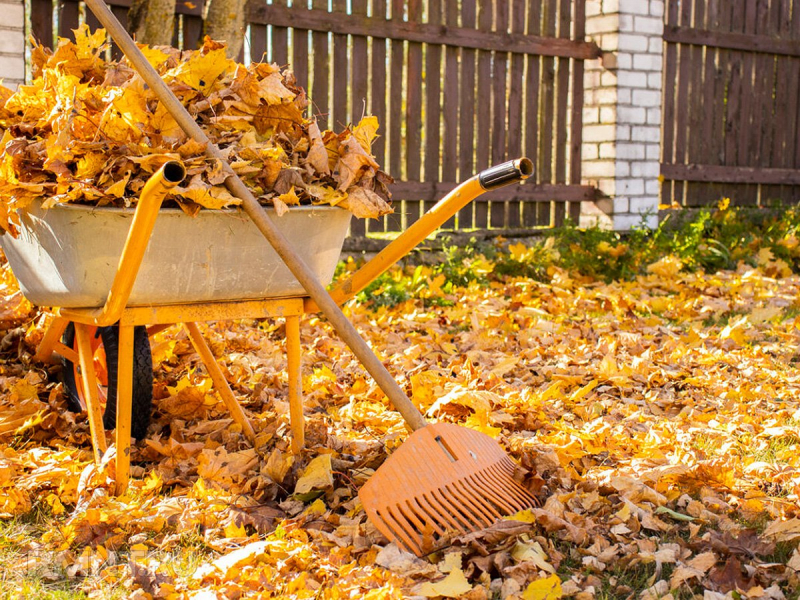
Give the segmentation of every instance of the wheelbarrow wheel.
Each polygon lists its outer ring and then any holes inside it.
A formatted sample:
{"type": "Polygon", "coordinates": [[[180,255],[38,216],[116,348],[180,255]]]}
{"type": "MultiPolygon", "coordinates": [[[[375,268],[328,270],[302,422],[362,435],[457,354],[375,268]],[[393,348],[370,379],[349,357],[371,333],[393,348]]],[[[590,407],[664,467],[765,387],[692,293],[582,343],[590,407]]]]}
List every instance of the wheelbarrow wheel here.
{"type": "MultiPolygon", "coordinates": [[[[119,329],[117,325],[105,327],[91,328],[91,346],[100,402],[103,412],[103,421],[105,429],[115,429],[116,423],[118,356],[119,352],[119,329]]],[[[131,435],[138,439],[145,437],[151,414],[153,383],[152,356],[146,328],[138,325],[134,330],[134,346],[133,367],[131,435]]],[[[63,362],[62,377],[67,393],[67,399],[71,409],[78,411],[86,410],[86,404],[82,378],[79,366],[64,358],[63,362]]],[[[61,342],[78,352],[74,324],[70,322],[65,331],[61,342]]]]}

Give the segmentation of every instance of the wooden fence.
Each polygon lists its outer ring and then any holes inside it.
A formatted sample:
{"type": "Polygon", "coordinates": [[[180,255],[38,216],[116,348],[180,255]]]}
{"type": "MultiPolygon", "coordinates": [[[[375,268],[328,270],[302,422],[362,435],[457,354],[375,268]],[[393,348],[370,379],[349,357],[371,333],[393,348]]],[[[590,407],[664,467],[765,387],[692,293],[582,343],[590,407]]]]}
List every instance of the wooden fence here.
{"type": "MultiPolygon", "coordinates": [[[[584,41],[585,0],[296,0],[249,3],[244,58],[290,64],[300,84],[309,91],[311,112],[324,128],[356,123],[365,114],[376,114],[382,126],[374,148],[378,161],[398,182],[392,187],[396,213],[378,222],[353,222],[353,236],[402,230],[460,181],[489,165],[525,154],[536,164],[535,182],[486,194],[451,220],[446,227],[458,230],[494,230],[505,235],[562,224],[567,214],[577,221],[581,201],[594,199],[594,189],[580,184],[584,60],[599,55],[596,45],[584,41]]],[[[81,3],[67,0],[32,0],[33,33],[38,39],[52,40],[52,9],[56,10],[59,33],[65,35],[81,21],[94,22],[81,3]]],[[[201,37],[200,0],[178,0],[175,44],[193,48],[201,37]]],[[[128,0],[111,0],[115,14],[125,23],[128,0]]]]}
{"type": "Polygon", "coordinates": [[[767,205],[774,201],[797,202],[800,197],[800,139],[797,134],[800,102],[800,4],[790,0],[668,0],[664,36],[666,42],[662,156],[663,202],[675,201],[686,206],[709,205],[726,196],[738,205],[767,205]]]}

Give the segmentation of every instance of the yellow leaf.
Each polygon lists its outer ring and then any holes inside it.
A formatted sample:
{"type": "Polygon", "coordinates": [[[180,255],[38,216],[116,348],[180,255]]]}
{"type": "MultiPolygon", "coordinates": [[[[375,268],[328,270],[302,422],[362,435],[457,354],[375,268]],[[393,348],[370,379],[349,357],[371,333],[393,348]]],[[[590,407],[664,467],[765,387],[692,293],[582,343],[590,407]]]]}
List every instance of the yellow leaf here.
{"type": "Polygon", "coordinates": [[[347,198],[348,194],[334,189],[328,186],[317,184],[311,184],[306,187],[306,191],[311,195],[314,201],[314,204],[328,204],[332,206],[336,206],[347,198]]]}
{"type": "Polygon", "coordinates": [[[488,424],[487,413],[476,413],[468,417],[464,423],[465,426],[480,432],[494,438],[498,437],[502,431],[502,427],[494,427],[488,424]]]}
{"type": "Polygon", "coordinates": [[[198,176],[193,178],[189,186],[185,187],[175,187],[173,193],[176,195],[192,201],[206,208],[213,209],[217,209],[224,208],[228,206],[242,204],[240,200],[229,193],[226,188],[219,186],[210,186],[200,180],[198,176]]]}
{"type": "Polygon", "coordinates": [[[308,492],[315,489],[320,490],[328,489],[333,487],[333,480],[331,458],[330,454],[324,454],[317,457],[311,461],[304,471],[302,476],[298,480],[295,487],[295,494],[300,494],[308,492]]]}
{"type": "Polygon", "coordinates": [[[170,56],[156,48],[152,48],[145,44],[136,43],[142,53],[150,64],[155,68],[157,68],[166,61],[170,56]]]}
{"type": "Polygon", "coordinates": [[[219,78],[228,70],[236,67],[234,62],[226,58],[225,48],[217,48],[205,54],[198,52],[193,53],[189,59],[167,72],[166,77],[180,81],[194,89],[206,94],[210,92],[219,78]]]}
{"type": "Polygon", "coordinates": [[[277,72],[269,75],[260,81],[258,85],[258,96],[271,105],[281,105],[285,99],[291,101],[296,95],[283,85],[281,75],[277,72]]]}
{"type": "Polygon", "coordinates": [[[523,600],[559,600],[562,596],[561,580],[556,574],[549,577],[532,582],[525,590],[522,595],[523,600]]]}
{"type": "Polygon", "coordinates": [[[295,191],[294,185],[289,191],[279,196],[279,200],[289,206],[294,205],[299,205],[300,201],[295,191]]]}
{"type": "Polygon", "coordinates": [[[460,569],[462,564],[462,553],[458,551],[446,553],[444,558],[437,566],[438,570],[443,573],[449,573],[457,569],[460,569]]]}
{"type": "Polygon", "coordinates": [[[330,173],[329,157],[328,152],[325,146],[317,123],[314,121],[309,126],[308,130],[310,142],[310,147],[307,156],[308,163],[319,173],[324,175],[330,173]]]}
{"type": "Polygon", "coordinates": [[[379,123],[377,117],[373,116],[368,116],[361,119],[358,125],[353,130],[353,135],[366,153],[371,153],[371,144],[377,135],[377,131],[379,127],[379,123]]]}
{"type": "Polygon", "coordinates": [[[226,538],[237,538],[248,537],[244,526],[236,525],[235,523],[231,522],[224,527],[224,534],[226,538]]]}
{"type": "Polygon", "coordinates": [[[320,515],[324,514],[328,510],[324,502],[321,498],[317,498],[313,503],[312,502],[304,512],[304,514],[309,515],[320,515]]]}
{"type": "Polygon", "coordinates": [[[342,208],[346,208],[358,218],[378,218],[384,215],[394,212],[390,205],[374,192],[365,188],[357,187],[351,188],[346,198],[339,203],[342,208]]]}
{"type": "Polygon", "coordinates": [[[455,568],[443,579],[435,583],[427,582],[423,584],[419,587],[419,593],[424,596],[429,597],[443,596],[449,598],[458,598],[463,596],[472,590],[473,585],[470,585],[463,572],[460,568],[455,568]]]}
{"type": "Polygon", "coordinates": [[[290,454],[284,454],[277,448],[272,451],[266,463],[266,471],[270,478],[278,484],[282,483],[286,475],[294,462],[294,456],[290,454]]]}
{"type": "Polygon", "coordinates": [[[647,270],[650,273],[657,275],[666,279],[674,278],[680,272],[683,267],[683,263],[676,257],[672,255],[665,257],[654,263],[648,265],[647,270]]]}
{"type": "Polygon", "coordinates": [[[116,198],[123,198],[125,195],[125,191],[126,187],[131,175],[129,170],[122,178],[113,184],[106,188],[105,192],[107,196],[112,196],[116,198]]]}
{"type": "Polygon", "coordinates": [[[516,513],[503,519],[510,520],[519,521],[525,523],[536,523],[536,517],[533,513],[531,509],[526,509],[516,513]]]}

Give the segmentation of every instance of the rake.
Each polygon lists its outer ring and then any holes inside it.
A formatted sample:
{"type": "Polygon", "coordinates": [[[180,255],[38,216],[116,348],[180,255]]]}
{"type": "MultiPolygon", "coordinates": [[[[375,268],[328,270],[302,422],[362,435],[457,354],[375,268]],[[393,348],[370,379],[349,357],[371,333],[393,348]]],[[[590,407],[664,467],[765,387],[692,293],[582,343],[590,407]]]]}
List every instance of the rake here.
{"type": "MultiPolygon", "coordinates": [[[[232,194],[240,199],[244,210],[334,328],[360,361],[414,432],[362,488],[360,495],[366,512],[377,528],[390,539],[397,541],[416,554],[421,555],[443,545],[453,534],[483,529],[504,514],[509,514],[533,505],[534,498],[513,479],[514,464],[495,440],[479,432],[450,424],[429,424],[392,377],[336,303],[267,215],[257,200],[231,167],[226,159],[155,71],[103,0],[85,0],[89,7],[142,77],[187,135],[205,146],[207,155],[220,161],[227,175],[225,185],[232,194]]],[[[470,179],[438,204],[457,210],[483,191],[523,180],[533,173],[531,160],[522,158],[487,170],[470,179]]],[[[400,249],[410,250],[408,235],[381,253],[388,257],[400,249]]]]}

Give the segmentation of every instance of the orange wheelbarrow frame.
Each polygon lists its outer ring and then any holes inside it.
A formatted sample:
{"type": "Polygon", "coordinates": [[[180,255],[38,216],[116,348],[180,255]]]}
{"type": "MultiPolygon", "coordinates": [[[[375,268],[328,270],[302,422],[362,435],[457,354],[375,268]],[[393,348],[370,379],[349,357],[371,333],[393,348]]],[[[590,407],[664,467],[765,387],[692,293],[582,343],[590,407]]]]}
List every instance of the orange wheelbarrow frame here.
{"type": "MultiPolygon", "coordinates": [[[[186,171],[179,162],[171,161],[161,167],[147,182],[141,193],[107,300],[102,308],[54,308],[54,315],[37,350],[36,359],[43,362],[54,362],[56,353],[80,366],[95,459],[98,465],[107,448],[90,338],[91,328],[119,324],[119,346],[117,382],[116,444],[116,494],[123,494],[127,488],[130,474],[131,415],[134,339],[134,326],[150,326],[150,331],[181,323],[203,362],[222,401],[249,441],[254,442],[255,434],[252,424],[234,395],[207,343],[199,331],[197,322],[259,318],[283,318],[286,326],[288,385],[293,453],[304,448],[304,421],[302,401],[300,323],[301,316],[320,312],[315,303],[307,296],[253,300],[138,306],[127,305],[162,202],[168,191],[182,181],[186,171]],[[69,321],[74,322],[77,352],[60,341],[69,321]]],[[[455,188],[379,253],[346,279],[335,284],[331,296],[339,306],[350,300],[475,198],[487,190],[476,175],[455,188]]],[[[513,162],[514,168],[532,173],[530,161],[520,159],[513,162]]]]}

